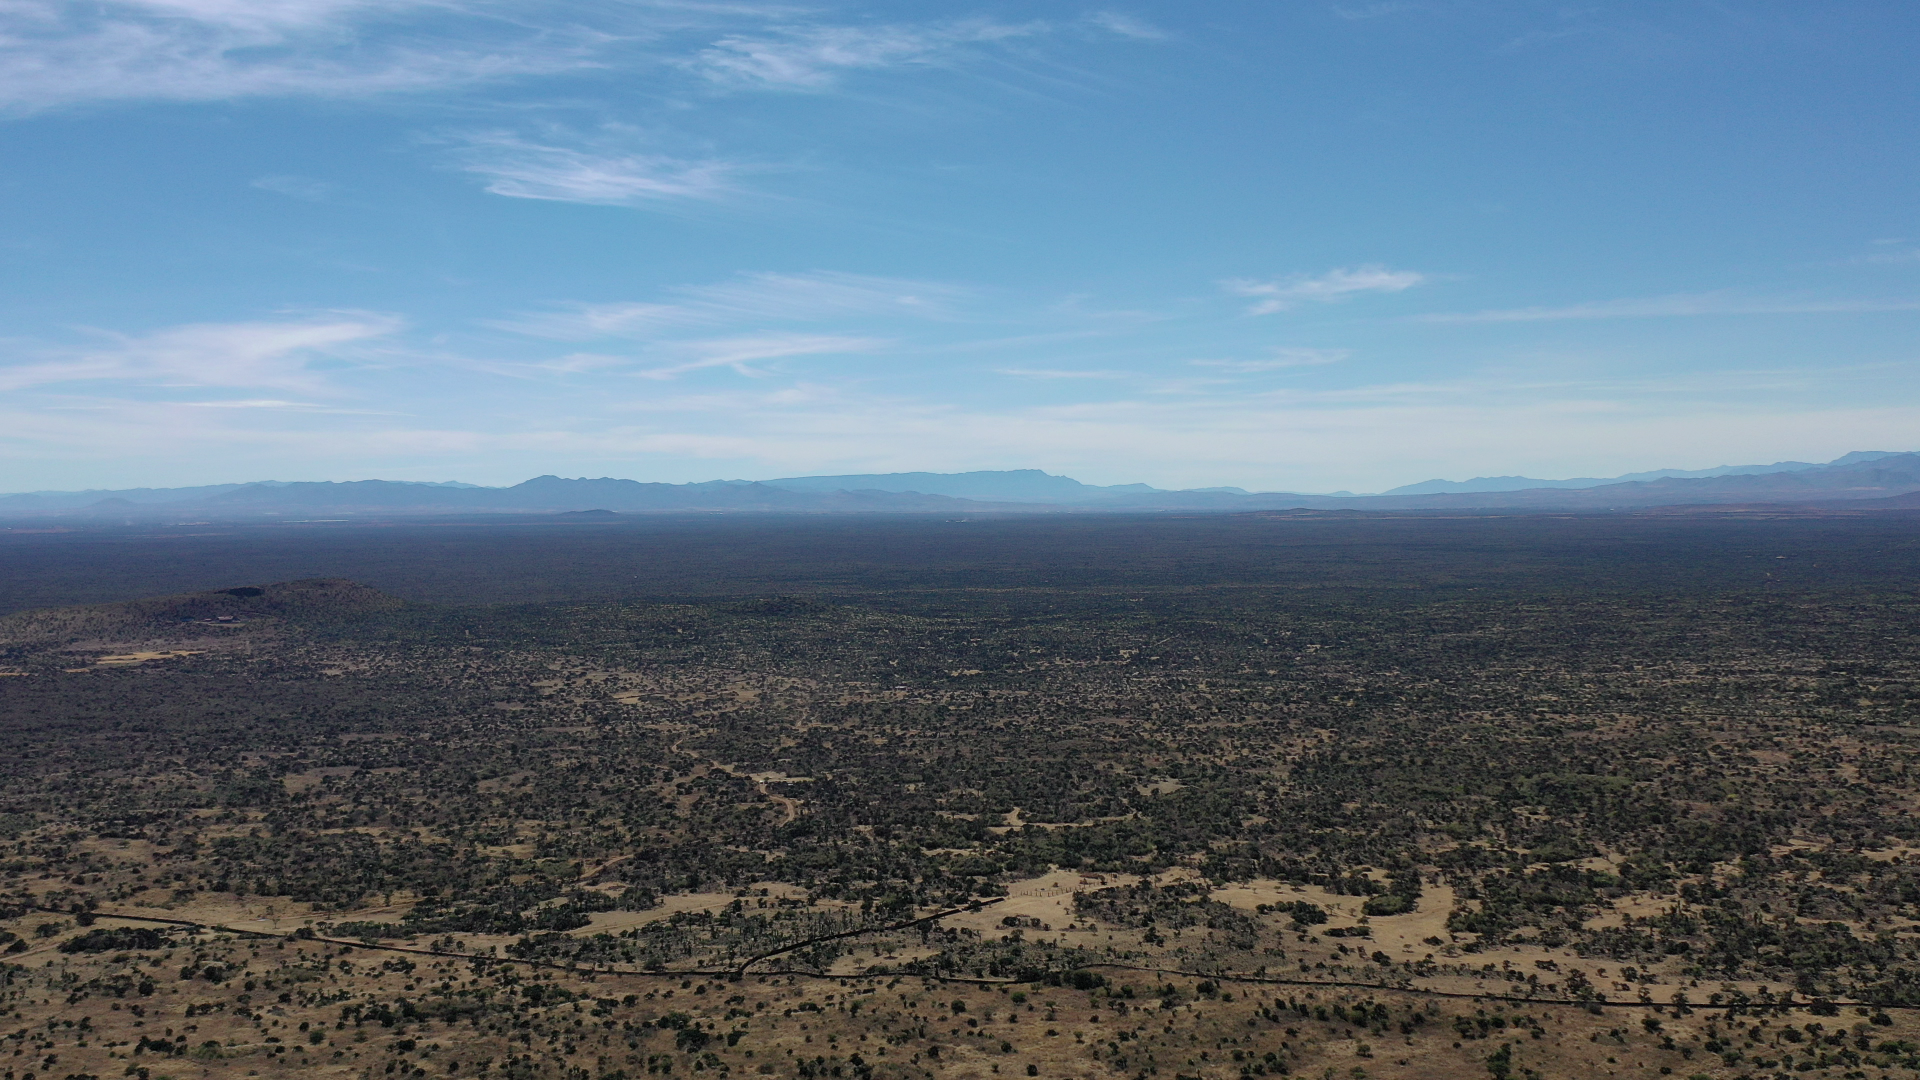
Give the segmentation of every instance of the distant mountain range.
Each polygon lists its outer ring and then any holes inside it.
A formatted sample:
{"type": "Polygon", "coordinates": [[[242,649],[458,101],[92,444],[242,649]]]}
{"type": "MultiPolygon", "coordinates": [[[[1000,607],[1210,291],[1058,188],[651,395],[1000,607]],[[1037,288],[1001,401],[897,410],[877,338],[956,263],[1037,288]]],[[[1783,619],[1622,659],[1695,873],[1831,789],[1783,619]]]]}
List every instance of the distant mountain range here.
{"type": "Polygon", "coordinates": [[[1778,462],[1768,465],[1723,466],[1699,470],[1662,469],[1607,478],[1541,479],[1517,476],[1479,477],[1464,481],[1431,480],[1390,489],[1384,495],[1499,492],[1547,488],[1576,489],[1673,478],[1705,478],[1734,475],[1755,475],[1816,469],[1828,466],[1850,465],[1895,456],[1894,452],[1876,451],[1857,451],[1823,464],[1792,461],[1778,462]]]}
{"type": "Polygon", "coordinates": [[[927,472],[796,477],[763,481],[767,485],[794,492],[873,491],[926,494],[981,501],[1075,505],[1101,502],[1111,498],[1156,493],[1162,490],[1143,484],[1108,486],[1087,485],[1067,477],[1052,475],[1036,469],[945,474],[927,472]]]}
{"type": "Polygon", "coordinates": [[[1097,486],[1035,470],[841,475],[680,484],[543,476],[509,487],[404,481],[264,482],[167,489],[30,493],[0,496],[0,518],[127,522],[499,514],[563,514],[578,522],[617,520],[621,515],[672,512],[907,513],[1000,512],[1236,512],[1282,510],[1442,511],[1589,511],[1695,505],[1836,503],[1857,506],[1913,506],[1920,497],[1920,452],[1862,451],[1822,464],[1794,462],[1697,470],[1663,470],[1607,479],[1540,480],[1510,476],[1426,482],[1375,495],[1318,495],[1222,488],[1163,490],[1140,484],[1097,486]]]}

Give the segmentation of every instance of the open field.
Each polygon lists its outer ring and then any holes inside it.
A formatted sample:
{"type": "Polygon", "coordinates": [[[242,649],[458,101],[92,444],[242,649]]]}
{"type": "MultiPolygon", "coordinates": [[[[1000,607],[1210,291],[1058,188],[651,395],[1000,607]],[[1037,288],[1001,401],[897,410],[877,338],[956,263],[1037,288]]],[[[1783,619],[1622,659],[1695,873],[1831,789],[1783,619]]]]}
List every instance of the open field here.
{"type": "MultiPolygon", "coordinates": [[[[1233,1077],[1909,1077],[1920,1073],[1920,694],[1920,543],[1885,523],[1604,521],[1437,523],[1430,533],[1307,520],[1195,525],[1137,524],[1132,547],[1086,526],[1001,531],[970,555],[934,546],[918,586],[900,587],[908,552],[834,570],[809,536],[749,574],[727,550],[674,591],[510,603],[429,603],[342,580],[228,579],[217,592],[5,616],[0,631],[0,822],[0,1067],[14,1080],[251,1075],[606,1077],[647,1075],[1233,1077]],[[1056,569],[1052,581],[1000,572],[1013,564],[1056,569]]],[[[421,579],[443,572],[444,547],[415,547],[421,579]]]]}

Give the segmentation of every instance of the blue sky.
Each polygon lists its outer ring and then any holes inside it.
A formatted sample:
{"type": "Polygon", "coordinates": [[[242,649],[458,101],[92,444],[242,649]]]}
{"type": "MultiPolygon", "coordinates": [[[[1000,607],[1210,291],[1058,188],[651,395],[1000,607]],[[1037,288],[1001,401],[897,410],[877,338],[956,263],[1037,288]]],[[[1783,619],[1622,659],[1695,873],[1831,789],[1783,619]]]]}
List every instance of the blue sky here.
{"type": "Polygon", "coordinates": [[[1920,447],[1920,115],[1920,8],[1908,2],[1381,0],[996,5],[486,0],[3,0],[0,35],[0,490],[378,477],[508,483],[543,473],[680,481],[815,473],[1037,467],[1100,483],[1364,491],[1434,477],[1599,475],[1920,447]]]}

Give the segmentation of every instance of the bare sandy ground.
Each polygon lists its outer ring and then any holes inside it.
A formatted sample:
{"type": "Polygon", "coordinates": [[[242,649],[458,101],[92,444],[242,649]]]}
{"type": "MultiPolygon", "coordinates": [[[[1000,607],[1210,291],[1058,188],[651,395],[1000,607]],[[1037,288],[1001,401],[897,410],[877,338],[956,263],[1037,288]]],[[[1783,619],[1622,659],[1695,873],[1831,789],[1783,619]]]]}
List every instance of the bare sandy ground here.
{"type": "MultiPolygon", "coordinates": [[[[662,897],[659,907],[635,911],[611,911],[590,913],[590,925],[567,932],[574,936],[590,936],[605,932],[613,932],[662,920],[683,912],[717,912],[740,898],[735,891],[706,892],[674,894],[662,897]]],[[[744,899],[751,905],[764,889],[768,899],[804,899],[807,891],[801,886],[776,882],[763,882],[747,887],[752,895],[744,899]]]]}
{"type": "Polygon", "coordinates": [[[173,650],[144,650],[115,655],[107,655],[96,658],[95,663],[105,665],[126,665],[143,663],[150,661],[197,655],[203,654],[207,650],[192,650],[177,649],[173,650]]]}

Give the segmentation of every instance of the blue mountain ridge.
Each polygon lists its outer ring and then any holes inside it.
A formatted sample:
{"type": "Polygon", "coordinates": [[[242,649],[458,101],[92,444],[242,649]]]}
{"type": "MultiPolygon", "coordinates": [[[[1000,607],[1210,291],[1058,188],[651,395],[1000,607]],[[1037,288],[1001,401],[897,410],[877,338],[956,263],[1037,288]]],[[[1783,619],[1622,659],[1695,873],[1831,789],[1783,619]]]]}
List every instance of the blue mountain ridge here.
{"type": "Polygon", "coordinates": [[[1516,476],[1428,482],[1370,496],[1251,492],[1236,488],[1165,490],[1142,484],[1090,485],[1035,469],[942,474],[928,472],[794,477],[765,481],[723,480],[683,484],[651,483],[625,479],[542,476],[508,487],[418,481],[265,482],[170,489],[30,493],[0,497],[0,518],[64,517],[139,520],[189,516],[216,518],[289,518],[300,515],[528,514],[597,510],[620,514],[680,511],[833,513],[838,512],[995,512],[1336,510],[1606,509],[1669,505],[1876,500],[1920,491],[1920,454],[1860,450],[1823,465],[1793,462],[1699,470],[1663,470],[1607,480],[1540,481],[1516,476]]]}

